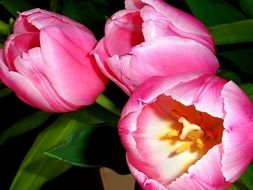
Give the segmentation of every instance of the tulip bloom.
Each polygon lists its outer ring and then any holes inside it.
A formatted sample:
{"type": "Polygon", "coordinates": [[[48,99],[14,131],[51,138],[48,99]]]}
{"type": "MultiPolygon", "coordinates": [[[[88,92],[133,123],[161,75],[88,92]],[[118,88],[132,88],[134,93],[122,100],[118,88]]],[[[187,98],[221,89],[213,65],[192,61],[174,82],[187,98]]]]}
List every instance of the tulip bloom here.
{"type": "Polygon", "coordinates": [[[105,36],[101,39],[93,52],[99,66],[105,75],[118,85],[129,95],[141,84],[151,76],[166,76],[174,74],[193,71],[197,71],[208,74],[215,74],[218,68],[218,62],[214,54],[214,46],[213,41],[206,28],[202,23],[192,16],[167,4],[161,0],[141,0],[135,1],[125,0],[126,9],[117,12],[108,20],[105,26],[105,36]]]}
{"type": "Polygon", "coordinates": [[[159,190],[163,189],[178,190],[192,189],[205,190],[220,190],[224,189],[236,180],[242,173],[253,158],[253,107],[252,103],[239,87],[232,82],[228,82],[216,76],[210,75],[189,73],[187,74],[177,75],[166,77],[154,77],[149,79],[138,89],[133,93],[123,110],[119,125],[119,133],[123,144],[126,149],[126,156],[129,167],[133,175],[144,190],[159,190]]]}
{"type": "Polygon", "coordinates": [[[3,82],[16,93],[18,97],[27,103],[45,111],[54,112],[65,112],[74,110],[86,105],[93,103],[97,97],[105,88],[107,80],[98,67],[94,59],[90,54],[97,42],[93,34],[84,26],[66,17],[54,13],[39,9],[35,9],[21,13],[15,22],[13,34],[9,36],[5,43],[4,48],[0,50],[0,77],[3,82]]]}

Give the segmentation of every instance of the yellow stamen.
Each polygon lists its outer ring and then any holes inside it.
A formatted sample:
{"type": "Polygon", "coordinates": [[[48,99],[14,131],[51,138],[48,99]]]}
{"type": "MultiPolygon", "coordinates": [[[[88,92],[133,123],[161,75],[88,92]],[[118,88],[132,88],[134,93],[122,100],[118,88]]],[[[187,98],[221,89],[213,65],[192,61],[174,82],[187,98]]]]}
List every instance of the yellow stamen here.
{"type": "Polygon", "coordinates": [[[179,135],[179,131],[174,129],[172,130],[170,130],[167,134],[166,132],[166,137],[171,138],[180,136],[179,135]]]}
{"type": "Polygon", "coordinates": [[[183,152],[189,149],[190,149],[194,142],[192,141],[188,142],[185,142],[176,148],[176,153],[178,154],[183,152]]]}
{"type": "Polygon", "coordinates": [[[199,148],[203,148],[204,146],[204,142],[200,139],[198,138],[196,141],[198,149],[199,148]]]}
{"type": "Polygon", "coordinates": [[[203,137],[204,133],[204,132],[198,125],[190,123],[186,118],[182,117],[180,117],[178,121],[178,122],[183,124],[183,128],[182,132],[180,136],[180,139],[183,140],[187,137],[193,140],[195,140],[195,139],[203,137]]]}

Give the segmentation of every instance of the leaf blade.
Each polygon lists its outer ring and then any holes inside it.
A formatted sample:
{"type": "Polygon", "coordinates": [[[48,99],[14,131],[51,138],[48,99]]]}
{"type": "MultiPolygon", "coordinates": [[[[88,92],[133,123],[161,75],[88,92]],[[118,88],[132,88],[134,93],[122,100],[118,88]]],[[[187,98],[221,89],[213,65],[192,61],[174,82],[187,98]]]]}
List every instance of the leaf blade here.
{"type": "Polygon", "coordinates": [[[231,61],[231,65],[232,63],[234,68],[235,67],[237,70],[237,71],[239,70],[248,76],[253,76],[253,67],[252,63],[253,55],[253,48],[250,48],[246,49],[239,49],[224,51],[218,52],[217,56],[223,57],[231,61]]]}
{"type": "Polygon", "coordinates": [[[113,114],[107,110],[101,107],[96,104],[85,108],[71,113],[63,114],[37,137],[33,145],[27,154],[18,171],[12,183],[10,190],[17,190],[21,189],[38,190],[43,184],[66,171],[66,170],[70,169],[72,165],[49,157],[43,153],[47,151],[58,145],[63,143],[71,134],[79,129],[84,125],[96,124],[108,121],[109,123],[113,123],[117,122],[118,117],[113,114]]]}
{"type": "Polygon", "coordinates": [[[253,35],[252,37],[253,29],[253,19],[249,19],[245,20],[232,23],[219,25],[208,28],[213,37],[216,45],[233,44],[238,43],[253,42],[253,35]]]}
{"type": "Polygon", "coordinates": [[[11,126],[6,129],[0,136],[0,145],[4,144],[7,140],[14,137],[22,134],[42,125],[51,115],[50,113],[42,112],[43,111],[38,111],[21,120],[17,122],[11,126]]]}
{"type": "Polygon", "coordinates": [[[25,0],[17,0],[19,1],[13,0],[1,0],[0,2],[0,6],[1,5],[7,9],[12,15],[16,17],[18,14],[18,12],[20,12],[34,8],[32,4],[25,0]]]}
{"type": "Polygon", "coordinates": [[[245,12],[245,13],[251,17],[252,19],[253,17],[253,1],[251,0],[240,0],[239,2],[241,7],[245,12]]]}
{"type": "Polygon", "coordinates": [[[229,23],[245,19],[247,18],[238,10],[230,4],[223,0],[186,0],[187,3],[191,10],[194,15],[195,16],[199,18],[206,26],[213,26],[225,23],[229,23]]]}
{"type": "Polygon", "coordinates": [[[125,152],[122,146],[117,132],[117,128],[105,124],[99,125],[85,126],[71,136],[69,138],[66,142],[60,145],[55,147],[47,152],[45,153],[50,157],[62,160],[73,165],[84,167],[108,167],[114,170],[119,173],[125,174],[129,172],[126,162],[125,157],[125,152]]]}

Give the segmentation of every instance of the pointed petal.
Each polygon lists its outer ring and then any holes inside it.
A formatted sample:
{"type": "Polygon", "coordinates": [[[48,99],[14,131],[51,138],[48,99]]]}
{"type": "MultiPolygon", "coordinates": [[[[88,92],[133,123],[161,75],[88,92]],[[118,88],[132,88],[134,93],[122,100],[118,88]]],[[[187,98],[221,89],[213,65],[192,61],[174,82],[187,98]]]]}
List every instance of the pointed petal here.
{"type": "Polygon", "coordinates": [[[116,80],[117,78],[116,84],[118,84],[127,95],[129,95],[133,92],[136,87],[136,86],[131,79],[126,76],[126,73],[130,71],[128,69],[131,62],[131,57],[132,56],[128,55],[121,57],[121,58],[116,55],[107,60],[107,66],[115,78],[116,80]]]}
{"type": "Polygon", "coordinates": [[[37,28],[30,23],[28,22],[27,17],[28,16],[24,16],[21,14],[19,14],[19,16],[16,20],[13,27],[13,33],[16,34],[22,33],[33,32],[39,32],[38,28],[37,28]]]}
{"type": "MultiPolygon", "coordinates": [[[[1,79],[9,88],[13,90],[20,99],[29,104],[37,107],[45,111],[53,111],[53,109],[47,102],[38,90],[32,83],[20,74],[9,70],[4,63],[0,59],[0,77],[1,79]]],[[[2,54],[2,51],[0,51],[0,54],[2,54]]]]}
{"type": "Polygon", "coordinates": [[[222,79],[215,76],[203,75],[197,79],[180,84],[171,89],[166,92],[167,95],[171,95],[174,99],[182,103],[187,106],[190,105],[195,105],[196,109],[199,111],[206,112],[211,115],[215,117],[222,118],[224,117],[223,102],[222,98],[221,97],[221,92],[226,82],[226,81],[222,79]]]}
{"type": "Polygon", "coordinates": [[[128,9],[139,9],[143,7],[144,5],[144,3],[140,0],[125,0],[125,8],[128,9]]]}
{"type": "Polygon", "coordinates": [[[142,20],[138,11],[122,10],[117,12],[112,16],[112,18],[107,21],[105,28],[105,46],[110,55],[118,55],[120,56],[129,53],[130,50],[136,45],[144,41],[141,24],[142,26],[142,20]],[[119,42],[120,39],[120,44],[119,42]]]}
{"type": "Polygon", "coordinates": [[[142,25],[143,27],[143,32],[145,39],[145,41],[148,41],[155,40],[162,37],[171,36],[179,36],[178,32],[171,23],[169,23],[167,19],[161,14],[155,10],[150,6],[146,6],[141,10],[141,14],[143,21],[144,21],[142,25]]]}
{"type": "Polygon", "coordinates": [[[172,6],[161,0],[143,0],[141,1],[149,5],[154,8],[157,12],[163,15],[167,19],[169,24],[174,31],[177,31],[178,34],[187,38],[189,38],[197,41],[203,44],[211,50],[214,51],[214,46],[211,35],[209,33],[207,29],[201,22],[191,15],[176,8],[172,6]]]}
{"type": "Polygon", "coordinates": [[[253,155],[252,148],[253,150],[253,118],[252,114],[253,110],[253,105],[245,94],[241,89],[232,82],[228,82],[224,87],[222,91],[222,98],[224,98],[224,105],[226,114],[224,120],[224,126],[225,130],[222,138],[224,153],[222,159],[222,171],[224,175],[228,181],[233,182],[238,179],[252,159],[253,155]]]}
{"type": "Polygon", "coordinates": [[[17,72],[23,76],[25,78],[33,83],[34,87],[38,89],[44,98],[52,108],[53,108],[55,112],[63,112],[70,111],[74,109],[77,109],[78,107],[71,105],[71,103],[66,102],[63,100],[61,98],[57,93],[52,87],[47,78],[45,72],[45,65],[43,59],[41,55],[40,48],[34,48],[29,50],[27,54],[23,52],[22,56],[18,56],[16,60],[14,61],[17,72]]]}
{"type": "Polygon", "coordinates": [[[215,74],[219,66],[216,58],[214,54],[207,48],[196,42],[192,40],[186,39],[181,39],[177,37],[165,37],[167,38],[158,39],[155,41],[145,42],[140,45],[135,47],[130,53],[132,56],[131,63],[128,65],[124,65],[120,66],[129,72],[123,73],[125,78],[129,78],[133,84],[138,85],[142,84],[146,80],[152,76],[166,76],[180,73],[189,72],[200,72],[204,74],[215,74]]]}
{"type": "Polygon", "coordinates": [[[163,189],[165,190],[165,187],[156,181],[156,180],[148,178],[147,175],[142,172],[140,172],[142,171],[137,169],[131,164],[133,159],[132,159],[127,156],[127,160],[129,169],[130,169],[131,173],[135,178],[142,188],[146,190],[163,190],[163,189]]]}
{"type": "Polygon", "coordinates": [[[189,189],[198,189],[219,190],[223,190],[230,185],[230,183],[225,181],[225,179],[221,171],[221,161],[222,149],[221,145],[217,145],[210,149],[207,154],[203,156],[200,160],[190,167],[188,173],[186,173],[177,179],[173,183],[168,186],[169,189],[178,190],[184,189],[186,186],[188,190],[189,189]]]}
{"type": "MultiPolygon", "coordinates": [[[[130,95],[130,91],[131,92],[124,83],[122,83],[121,79],[122,77],[119,78],[118,76],[120,76],[120,72],[118,73],[114,71],[113,67],[110,67],[109,64],[107,64],[108,57],[110,56],[108,52],[105,47],[105,42],[104,38],[99,41],[97,46],[96,47],[91,53],[94,57],[98,66],[106,77],[107,77],[112,81],[118,85],[126,94],[130,95]]],[[[113,60],[117,60],[118,63],[118,56],[114,55],[113,60]]],[[[113,62],[112,64],[114,64],[113,62]]]]}
{"type": "MultiPolygon", "coordinates": [[[[157,97],[162,94],[165,94],[167,90],[172,88],[177,85],[181,83],[187,82],[195,79],[201,76],[201,74],[197,73],[183,73],[185,74],[180,74],[171,76],[159,77],[153,77],[149,79],[144,83],[137,89],[134,92],[130,97],[126,105],[122,111],[121,117],[125,117],[127,115],[131,113],[134,113],[136,117],[143,106],[156,100],[157,97]]],[[[134,127],[136,123],[131,123],[130,125],[134,127]]],[[[137,128],[131,128],[131,127],[128,129],[134,130],[137,128]]]]}
{"type": "Polygon", "coordinates": [[[26,52],[30,49],[34,47],[39,47],[40,44],[39,39],[39,33],[36,33],[32,32],[30,33],[14,34],[10,35],[6,42],[5,41],[4,50],[4,57],[7,59],[3,61],[5,61],[9,68],[11,70],[15,71],[14,60],[15,60],[17,56],[22,54],[22,52],[26,52]]]}
{"type": "Polygon", "coordinates": [[[40,29],[46,26],[59,24],[60,25],[62,23],[67,23],[75,25],[81,27],[83,27],[84,26],[79,23],[78,23],[71,19],[62,15],[52,12],[37,8],[33,9],[20,13],[14,24],[14,30],[13,28],[14,33],[31,32],[38,32],[38,29],[40,29]]]}
{"type": "Polygon", "coordinates": [[[46,65],[46,69],[45,71],[48,78],[53,87],[63,99],[75,105],[88,105],[94,102],[97,97],[105,88],[106,82],[107,80],[95,63],[95,60],[89,55],[96,42],[94,36],[73,26],[67,25],[60,28],[52,27],[44,28],[41,32],[41,52],[46,65]]]}

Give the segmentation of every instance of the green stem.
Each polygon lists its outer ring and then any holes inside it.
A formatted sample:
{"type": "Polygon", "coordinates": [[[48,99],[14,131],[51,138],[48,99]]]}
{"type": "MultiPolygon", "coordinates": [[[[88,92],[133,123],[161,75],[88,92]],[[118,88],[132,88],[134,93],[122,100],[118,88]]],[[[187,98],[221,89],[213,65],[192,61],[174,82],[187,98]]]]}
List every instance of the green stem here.
{"type": "Polygon", "coordinates": [[[96,99],[96,103],[97,103],[101,106],[105,108],[113,113],[118,116],[120,116],[121,112],[119,108],[107,97],[103,94],[102,94],[96,99]]]}

